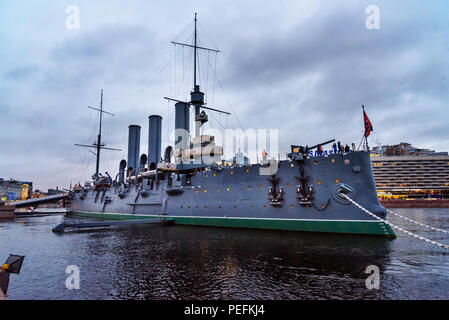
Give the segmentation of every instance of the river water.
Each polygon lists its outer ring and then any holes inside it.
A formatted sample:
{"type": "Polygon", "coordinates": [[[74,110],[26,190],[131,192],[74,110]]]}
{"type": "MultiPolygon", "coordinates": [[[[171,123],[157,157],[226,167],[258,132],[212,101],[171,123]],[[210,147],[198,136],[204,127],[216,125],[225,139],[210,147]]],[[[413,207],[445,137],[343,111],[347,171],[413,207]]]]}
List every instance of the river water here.
{"type": "MultiPolygon", "coordinates": [[[[53,234],[51,229],[64,220],[74,221],[61,215],[40,217],[18,218],[13,222],[0,222],[0,264],[12,253],[26,256],[20,275],[11,275],[9,293],[9,299],[292,299],[449,299],[449,251],[399,233],[397,239],[392,240],[367,236],[332,235],[256,230],[227,229],[200,227],[149,225],[124,226],[53,234]],[[80,288],[69,290],[66,286],[66,268],[70,265],[78,266],[80,273],[80,288]],[[372,264],[380,269],[380,289],[367,289],[366,280],[369,275],[365,271],[372,264]]],[[[449,209],[392,209],[402,215],[439,228],[449,230],[449,209]]],[[[449,245],[449,235],[425,229],[390,215],[389,220],[413,232],[449,245]]]]}

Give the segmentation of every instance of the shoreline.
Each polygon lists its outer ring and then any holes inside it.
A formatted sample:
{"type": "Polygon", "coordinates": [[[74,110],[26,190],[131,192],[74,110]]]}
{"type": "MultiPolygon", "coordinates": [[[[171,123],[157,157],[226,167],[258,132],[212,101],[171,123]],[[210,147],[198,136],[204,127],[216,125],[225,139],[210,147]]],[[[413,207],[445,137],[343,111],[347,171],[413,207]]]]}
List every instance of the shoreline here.
{"type": "Polygon", "coordinates": [[[449,208],[449,200],[437,200],[417,199],[410,200],[380,200],[381,205],[387,208],[449,208]]]}

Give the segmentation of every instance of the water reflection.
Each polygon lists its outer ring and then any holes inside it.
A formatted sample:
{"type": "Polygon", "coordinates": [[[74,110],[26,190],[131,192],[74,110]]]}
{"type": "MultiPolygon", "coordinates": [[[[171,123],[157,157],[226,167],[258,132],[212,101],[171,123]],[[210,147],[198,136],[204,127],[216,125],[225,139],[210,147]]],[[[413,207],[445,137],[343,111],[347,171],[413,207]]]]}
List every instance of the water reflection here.
{"type": "MultiPolygon", "coordinates": [[[[335,295],[343,298],[347,295],[354,298],[369,296],[374,299],[377,295],[365,288],[366,267],[373,264],[378,266],[382,273],[389,262],[390,243],[387,239],[371,237],[307,234],[286,232],[243,230],[178,226],[164,227],[157,226],[147,227],[140,226],[121,229],[115,242],[104,245],[104,249],[98,247],[99,241],[92,241],[97,245],[88,247],[87,255],[91,256],[114,251],[115,263],[109,271],[115,287],[114,296],[122,298],[169,299],[231,299],[260,298],[275,299],[326,298],[335,291],[335,295]]],[[[98,233],[91,236],[98,237],[98,233]]]]}
{"type": "MultiPolygon", "coordinates": [[[[26,255],[21,274],[12,279],[9,292],[9,299],[445,299],[449,298],[449,251],[428,244],[401,234],[394,240],[376,237],[337,235],[177,226],[142,225],[107,228],[78,232],[69,232],[62,235],[52,234],[51,229],[65,218],[59,217],[24,218],[14,222],[2,223],[0,230],[0,257],[5,257],[10,253],[26,255]],[[81,290],[69,290],[65,289],[66,266],[76,264],[81,270],[81,290]],[[381,275],[380,290],[368,290],[365,285],[366,277],[365,271],[368,265],[378,265],[381,275]]],[[[443,229],[449,230],[449,209],[403,210],[395,211],[443,229]]],[[[391,221],[419,234],[444,243],[449,243],[448,234],[438,234],[390,216],[391,221]]]]}

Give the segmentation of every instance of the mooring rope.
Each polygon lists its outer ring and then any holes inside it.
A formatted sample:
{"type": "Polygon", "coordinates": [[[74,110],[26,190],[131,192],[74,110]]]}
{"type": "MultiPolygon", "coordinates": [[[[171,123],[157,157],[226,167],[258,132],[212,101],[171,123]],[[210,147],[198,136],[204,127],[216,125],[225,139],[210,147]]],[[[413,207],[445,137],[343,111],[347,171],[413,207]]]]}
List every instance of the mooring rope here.
{"type": "Polygon", "coordinates": [[[354,205],[359,208],[366,213],[378,220],[382,222],[391,226],[392,228],[402,232],[411,236],[415,238],[440,247],[445,249],[449,249],[449,245],[444,244],[424,237],[415,234],[400,227],[395,225],[390,222],[379,217],[366,209],[349,197],[343,193],[339,194],[346,199],[354,205]]]}
{"type": "Polygon", "coordinates": [[[449,231],[440,229],[435,227],[430,226],[419,222],[403,216],[388,209],[387,208],[388,213],[395,215],[410,222],[414,223],[421,226],[429,228],[436,231],[442,232],[448,234],[449,234],[449,231]]]}

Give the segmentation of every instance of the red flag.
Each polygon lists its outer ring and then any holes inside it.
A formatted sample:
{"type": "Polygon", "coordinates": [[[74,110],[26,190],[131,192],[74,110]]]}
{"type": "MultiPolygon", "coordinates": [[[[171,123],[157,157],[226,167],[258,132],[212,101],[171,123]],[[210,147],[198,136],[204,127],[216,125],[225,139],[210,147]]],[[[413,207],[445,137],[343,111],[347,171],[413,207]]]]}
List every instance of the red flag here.
{"type": "Polygon", "coordinates": [[[363,109],[364,120],[365,132],[364,136],[367,137],[370,135],[371,131],[373,131],[373,127],[368,117],[363,109]]]}

